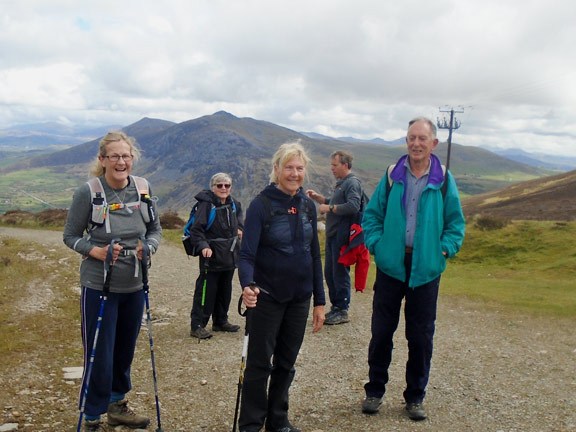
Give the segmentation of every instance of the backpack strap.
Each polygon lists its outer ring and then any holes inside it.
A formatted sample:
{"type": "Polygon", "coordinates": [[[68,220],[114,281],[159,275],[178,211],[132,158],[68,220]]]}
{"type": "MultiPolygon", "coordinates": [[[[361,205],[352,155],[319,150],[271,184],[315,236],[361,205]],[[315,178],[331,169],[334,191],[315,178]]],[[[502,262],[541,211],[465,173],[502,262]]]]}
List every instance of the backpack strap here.
{"type": "MultiPolygon", "coordinates": [[[[264,226],[264,232],[268,231],[272,222],[274,216],[284,214],[290,214],[288,210],[284,209],[280,209],[276,210],[273,209],[269,198],[261,193],[256,196],[262,201],[264,206],[267,217],[264,226]]],[[[312,203],[307,200],[303,199],[300,206],[298,210],[300,212],[304,210],[308,219],[311,224],[313,219],[311,215],[312,211],[316,211],[315,206],[313,210],[309,207],[312,203]]],[[[297,239],[299,234],[299,230],[297,227],[296,234],[297,239]]]]}
{"type": "Polygon", "coordinates": [[[265,195],[261,193],[256,196],[260,199],[264,206],[266,214],[266,220],[264,226],[264,232],[268,231],[273,218],[276,213],[272,208],[272,206],[270,202],[270,199],[265,195]]]}
{"type": "Polygon", "coordinates": [[[98,226],[105,226],[106,233],[111,233],[110,222],[108,215],[108,205],[102,184],[98,176],[90,179],[87,183],[89,187],[91,195],[91,209],[90,222],[91,226],[86,230],[89,233],[98,226]]]}
{"type": "Polygon", "coordinates": [[[392,165],[389,165],[386,171],[387,179],[388,180],[386,184],[386,199],[388,200],[389,195],[393,184],[393,181],[391,177],[390,178],[390,173],[392,172],[395,167],[395,164],[390,164],[392,165]]]}
{"type": "Polygon", "coordinates": [[[138,200],[137,204],[145,224],[156,221],[156,215],[152,203],[155,199],[150,196],[150,190],[148,181],[145,178],[137,176],[130,176],[134,181],[135,186],[138,193],[138,200]]]}
{"type": "MultiPolygon", "coordinates": [[[[109,213],[109,206],[107,202],[106,197],[102,183],[98,177],[93,177],[87,183],[90,189],[92,206],[90,220],[91,226],[87,229],[88,233],[98,226],[105,226],[106,233],[111,233],[109,213]]],[[[154,200],[150,195],[149,184],[145,178],[136,176],[130,176],[138,193],[138,201],[131,203],[127,203],[126,206],[139,208],[142,218],[146,224],[155,221],[156,217],[152,203],[154,200]]]]}

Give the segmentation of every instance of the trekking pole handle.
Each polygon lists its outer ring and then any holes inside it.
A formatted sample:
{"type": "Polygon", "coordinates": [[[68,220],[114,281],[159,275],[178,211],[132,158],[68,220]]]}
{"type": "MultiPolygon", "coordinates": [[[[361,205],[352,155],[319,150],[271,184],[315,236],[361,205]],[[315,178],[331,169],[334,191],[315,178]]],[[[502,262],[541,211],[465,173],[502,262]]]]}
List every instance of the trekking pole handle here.
{"type": "Polygon", "coordinates": [[[148,264],[150,253],[150,248],[146,240],[145,236],[140,236],[140,240],[142,248],[142,257],[141,261],[142,277],[143,289],[147,292],[149,291],[148,278],[148,264]]]}
{"type": "MultiPolygon", "coordinates": [[[[248,312],[251,308],[246,308],[246,310],[242,311],[243,297],[243,292],[239,299],[238,304],[238,313],[245,318],[248,312]]],[[[250,282],[248,287],[253,291],[257,288],[262,291],[262,289],[257,286],[255,282],[250,282]]]]}
{"type": "Polygon", "coordinates": [[[112,271],[114,263],[114,245],[121,240],[119,239],[112,239],[108,248],[104,265],[105,279],[103,287],[103,293],[107,294],[109,293],[112,271]]]}

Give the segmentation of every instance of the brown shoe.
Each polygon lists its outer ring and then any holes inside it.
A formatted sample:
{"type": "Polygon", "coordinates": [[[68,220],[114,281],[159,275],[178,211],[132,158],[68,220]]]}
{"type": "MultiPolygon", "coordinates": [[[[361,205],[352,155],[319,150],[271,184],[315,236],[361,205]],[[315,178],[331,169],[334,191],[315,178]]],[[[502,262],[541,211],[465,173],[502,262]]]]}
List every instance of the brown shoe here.
{"type": "Polygon", "coordinates": [[[146,417],[135,414],[131,409],[127,407],[127,400],[123,398],[123,400],[109,404],[107,416],[109,425],[113,426],[124,425],[134,429],[139,428],[145,428],[150,424],[150,420],[146,417]]]}

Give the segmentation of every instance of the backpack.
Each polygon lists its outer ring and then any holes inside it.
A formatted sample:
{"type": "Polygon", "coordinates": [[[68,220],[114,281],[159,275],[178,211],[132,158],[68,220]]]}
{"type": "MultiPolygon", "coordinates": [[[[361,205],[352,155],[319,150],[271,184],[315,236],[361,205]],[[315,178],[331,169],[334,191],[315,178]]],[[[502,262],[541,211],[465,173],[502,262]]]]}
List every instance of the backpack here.
{"type": "Polygon", "coordinates": [[[365,189],[362,189],[362,193],[359,212],[358,213],[356,219],[356,223],[360,226],[362,221],[364,210],[365,212],[366,207],[370,200],[370,199],[364,190],[365,189]]]}
{"type": "MultiPolygon", "coordinates": [[[[190,229],[194,223],[196,214],[197,214],[199,201],[197,201],[192,208],[189,217],[188,221],[183,231],[182,241],[187,255],[192,256],[197,256],[201,253],[192,243],[190,239],[190,229]]],[[[216,213],[216,206],[211,203],[211,207],[209,213],[207,225],[205,231],[208,231],[211,227],[215,219],[216,213]]],[[[235,214],[236,210],[236,202],[232,199],[232,210],[235,214]]]]}
{"type": "MultiPolygon", "coordinates": [[[[97,227],[105,226],[106,233],[111,233],[110,220],[108,216],[109,212],[122,208],[124,208],[117,204],[108,205],[105,193],[101,182],[98,177],[94,177],[87,182],[91,195],[91,206],[90,221],[91,227],[87,229],[88,233],[97,227]]],[[[155,221],[156,217],[152,203],[155,200],[149,196],[149,185],[146,179],[136,176],[129,176],[134,182],[136,188],[139,192],[138,201],[122,204],[126,207],[132,207],[139,210],[146,225],[155,221]]]]}

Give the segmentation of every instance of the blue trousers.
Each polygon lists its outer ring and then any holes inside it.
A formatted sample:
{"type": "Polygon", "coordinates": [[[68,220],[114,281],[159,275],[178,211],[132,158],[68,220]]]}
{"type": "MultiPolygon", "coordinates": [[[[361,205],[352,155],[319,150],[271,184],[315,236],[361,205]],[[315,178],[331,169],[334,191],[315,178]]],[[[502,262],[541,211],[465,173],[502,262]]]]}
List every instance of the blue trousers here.
{"type": "MultiPolygon", "coordinates": [[[[144,310],[144,291],[139,291],[128,294],[109,293],[104,308],[90,379],[85,407],[85,415],[96,416],[107,412],[111,393],[125,394],[131,390],[131,384],[130,371],[144,310]]],[[[86,375],[92,351],[94,339],[102,298],[102,291],[95,290],[82,286],[81,299],[81,319],[82,337],[84,349],[84,374],[81,387],[80,400],[82,400],[86,383],[86,375]]]]}
{"type": "MultiPolygon", "coordinates": [[[[388,370],[392,359],[393,343],[393,336],[398,326],[402,300],[406,299],[404,311],[406,324],[405,335],[408,342],[408,360],[406,366],[406,388],[404,392],[404,398],[407,403],[418,403],[423,401],[428,381],[432,355],[440,276],[424,285],[413,288],[409,288],[407,283],[392,278],[378,270],[374,287],[372,326],[372,336],[369,346],[368,362],[369,366],[369,382],[365,384],[366,397],[383,397],[389,378],[388,370]]],[[[411,258],[407,256],[405,263],[410,270],[411,258]]]]}
{"type": "Polygon", "coordinates": [[[226,271],[206,272],[202,271],[196,281],[192,310],[190,315],[191,319],[191,329],[194,330],[199,327],[206,327],[211,316],[215,325],[224,325],[228,320],[228,312],[232,294],[232,281],[235,269],[226,271]],[[202,306],[202,300],[204,281],[206,277],[206,289],[204,306],[202,306]]]}
{"type": "Polygon", "coordinates": [[[337,262],[340,256],[340,247],[337,241],[337,236],[326,237],[324,276],[328,287],[330,301],[332,306],[342,310],[348,310],[350,302],[351,290],[349,267],[337,262]]]}
{"type": "Polygon", "coordinates": [[[276,430],[288,426],[289,390],[295,374],[294,365],[303,341],[311,299],[301,302],[278,303],[265,294],[260,293],[257,305],[252,311],[247,358],[243,384],[239,422],[239,429],[243,431],[256,432],[260,431],[266,422],[267,429],[276,430]]]}

